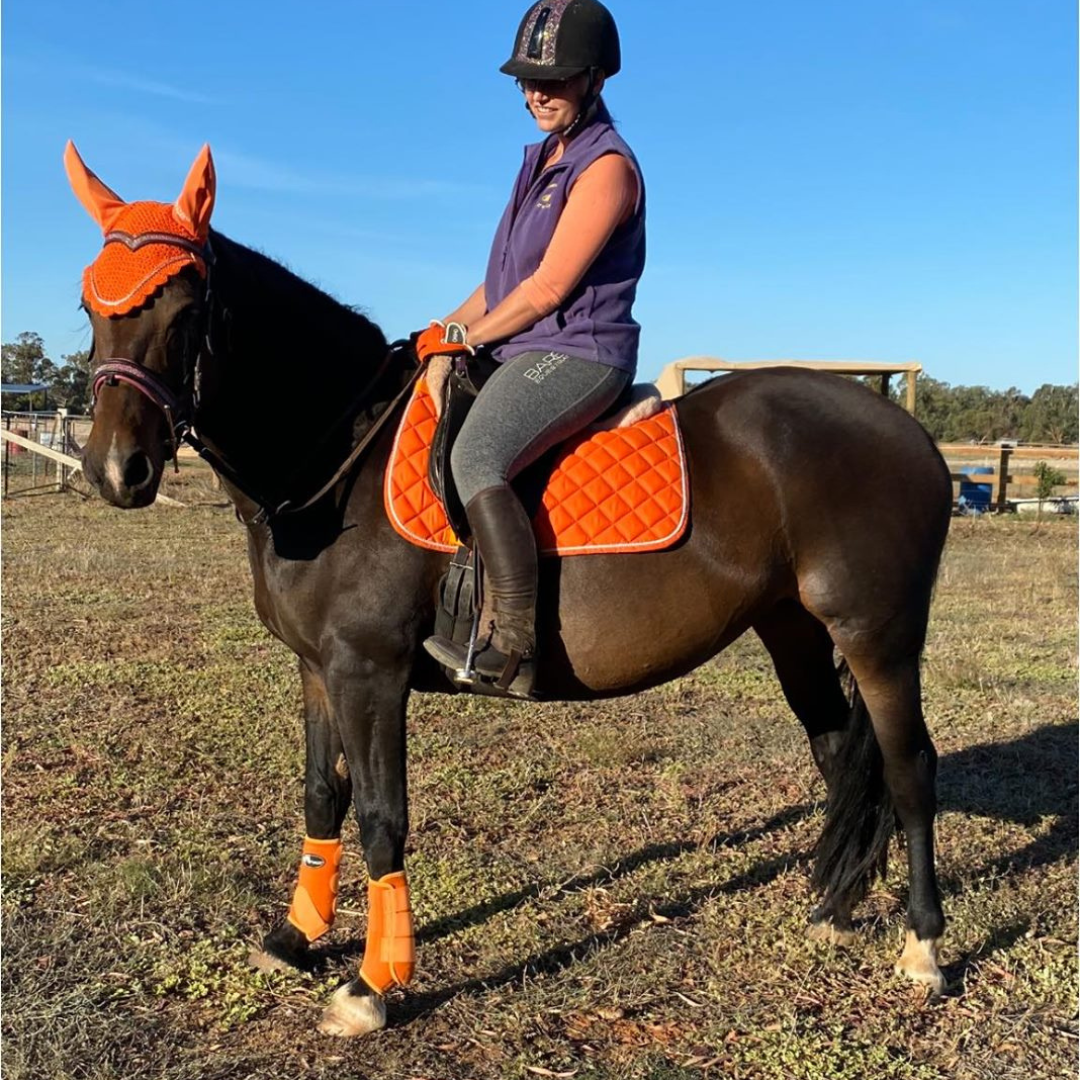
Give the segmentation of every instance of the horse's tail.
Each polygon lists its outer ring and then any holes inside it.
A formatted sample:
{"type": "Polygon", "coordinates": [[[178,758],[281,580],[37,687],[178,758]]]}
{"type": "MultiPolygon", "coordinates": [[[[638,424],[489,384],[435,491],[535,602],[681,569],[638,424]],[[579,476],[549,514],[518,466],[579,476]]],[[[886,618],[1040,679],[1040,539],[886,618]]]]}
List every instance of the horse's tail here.
{"type": "Polygon", "coordinates": [[[895,825],[894,807],[884,779],[883,758],[866,708],[855,680],[846,663],[842,661],[838,672],[844,684],[849,702],[849,719],[839,751],[835,756],[825,824],[817,846],[813,878],[814,885],[824,894],[826,907],[831,898],[844,899],[848,907],[861,900],[876,877],[885,874],[889,844],[895,825]]]}

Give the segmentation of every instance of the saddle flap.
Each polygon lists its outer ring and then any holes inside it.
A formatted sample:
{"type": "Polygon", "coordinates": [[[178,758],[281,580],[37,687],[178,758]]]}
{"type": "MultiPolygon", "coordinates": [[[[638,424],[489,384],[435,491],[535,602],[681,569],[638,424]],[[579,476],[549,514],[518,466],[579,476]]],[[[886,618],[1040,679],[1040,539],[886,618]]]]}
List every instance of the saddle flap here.
{"type": "Polygon", "coordinates": [[[495,369],[495,361],[485,350],[463,363],[456,359],[442,390],[442,408],[432,440],[428,462],[428,482],[434,494],[443,505],[449,524],[459,539],[467,539],[470,531],[464,507],[458,495],[450,464],[452,447],[479,392],[495,369]]]}

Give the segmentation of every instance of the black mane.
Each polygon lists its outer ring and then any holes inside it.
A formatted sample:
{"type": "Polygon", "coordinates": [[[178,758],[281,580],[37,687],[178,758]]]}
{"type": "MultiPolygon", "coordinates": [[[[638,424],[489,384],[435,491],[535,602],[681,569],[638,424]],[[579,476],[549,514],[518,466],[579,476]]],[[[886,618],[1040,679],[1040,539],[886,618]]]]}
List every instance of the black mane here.
{"type": "Polygon", "coordinates": [[[211,277],[213,355],[204,366],[203,378],[210,392],[202,394],[197,426],[242,473],[262,475],[267,493],[291,498],[309,477],[327,474],[348,454],[352,437],[351,425],[341,422],[387,354],[388,343],[380,328],[360,312],[337,301],[265,255],[212,230],[210,241],[216,257],[211,277]]]}

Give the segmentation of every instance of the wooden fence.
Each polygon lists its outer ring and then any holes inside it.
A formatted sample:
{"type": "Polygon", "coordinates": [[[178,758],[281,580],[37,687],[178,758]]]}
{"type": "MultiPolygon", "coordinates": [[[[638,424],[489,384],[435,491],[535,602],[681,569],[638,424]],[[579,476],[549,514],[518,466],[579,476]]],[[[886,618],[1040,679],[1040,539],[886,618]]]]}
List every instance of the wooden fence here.
{"type": "Polygon", "coordinates": [[[876,379],[881,393],[888,397],[891,377],[903,375],[906,381],[904,407],[914,415],[916,404],[916,380],[923,366],[915,361],[892,363],[856,360],[791,360],[783,359],[730,361],[710,356],[695,356],[674,361],[665,366],[655,383],[665,401],[677,398],[686,393],[686,372],[693,371],[712,373],[732,372],[780,367],[794,367],[876,379]]]}
{"type": "MultiPolygon", "coordinates": [[[[82,469],[82,463],[78,455],[81,448],[75,432],[88,430],[88,421],[82,417],[71,417],[59,410],[55,413],[5,413],[0,431],[3,447],[3,499],[36,494],[58,493],[68,489],[82,469]]],[[[156,501],[166,505],[184,506],[180,501],[158,493],[156,501]]]]}
{"type": "Polygon", "coordinates": [[[966,444],[941,444],[939,448],[949,464],[954,485],[954,501],[959,495],[959,484],[990,485],[990,509],[1000,512],[1010,509],[1019,500],[1036,497],[1039,480],[1032,470],[1041,460],[1065,475],[1064,483],[1054,487],[1054,497],[1076,497],[1078,493],[1078,448],[1057,446],[982,446],[966,444]],[[961,472],[965,466],[970,469],[981,466],[994,470],[986,473],[961,472]]]}

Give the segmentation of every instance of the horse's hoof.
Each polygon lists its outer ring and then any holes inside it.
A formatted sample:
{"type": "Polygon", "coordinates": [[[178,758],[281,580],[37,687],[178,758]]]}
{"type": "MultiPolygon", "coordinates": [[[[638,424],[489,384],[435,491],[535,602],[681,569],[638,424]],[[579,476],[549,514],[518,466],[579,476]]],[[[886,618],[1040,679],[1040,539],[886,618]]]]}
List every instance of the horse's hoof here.
{"type": "Polygon", "coordinates": [[[269,973],[279,972],[292,973],[301,969],[298,965],[263,949],[252,949],[247,958],[250,965],[260,972],[269,973]]]}
{"type": "Polygon", "coordinates": [[[849,946],[855,942],[857,935],[853,928],[840,926],[828,919],[823,919],[819,921],[813,921],[807,926],[806,935],[809,940],[841,947],[849,946]]]}
{"type": "Polygon", "coordinates": [[[366,987],[354,993],[355,981],[344,985],[335,992],[321,1019],[318,1029],[323,1034],[341,1037],[354,1037],[382,1029],[386,1026],[387,1018],[386,1006],[383,998],[370,992],[366,987]]]}
{"type": "Polygon", "coordinates": [[[306,971],[310,969],[312,964],[312,955],[306,937],[290,923],[286,921],[264,937],[261,948],[254,949],[249,953],[248,962],[259,971],[268,972],[285,972],[306,971]]]}
{"type": "Polygon", "coordinates": [[[895,966],[895,972],[928,987],[931,997],[939,997],[946,988],[946,980],[937,963],[937,949],[938,943],[936,939],[920,940],[914,931],[908,930],[904,949],[895,966]]]}

